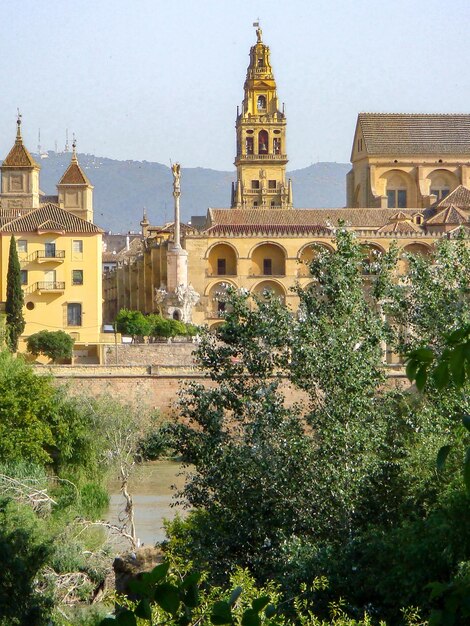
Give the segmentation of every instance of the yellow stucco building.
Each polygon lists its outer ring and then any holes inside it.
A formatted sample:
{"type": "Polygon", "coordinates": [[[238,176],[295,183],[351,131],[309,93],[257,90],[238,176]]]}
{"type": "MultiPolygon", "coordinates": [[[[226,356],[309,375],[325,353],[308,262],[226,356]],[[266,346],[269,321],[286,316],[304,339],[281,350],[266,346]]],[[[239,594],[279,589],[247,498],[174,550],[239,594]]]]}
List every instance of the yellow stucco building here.
{"type": "Polygon", "coordinates": [[[6,298],[6,283],[10,238],[15,236],[20,264],[25,305],[24,312],[26,326],[19,345],[20,351],[24,351],[27,337],[41,330],[63,330],[75,338],[74,357],[77,362],[97,362],[100,357],[100,344],[102,340],[102,279],[101,266],[102,230],[92,223],[93,211],[92,187],[78,162],[74,143],[70,164],[58,184],[58,196],[52,197],[41,194],[39,183],[39,167],[23,143],[21,132],[21,120],[19,116],[15,143],[1,165],[0,224],[0,298],[4,306],[6,298]]]}
{"type": "MultiPolygon", "coordinates": [[[[268,49],[258,28],[256,44],[251,47],[242,107],[237,113],[236,126],[237,146],[235,160],[237,179],[232,187],[232,208],[210,208],[202,228],[187,227],[182,230],[182,244],[188,257],[188,284],[200,297],[194,298],[190,316],[194,323],[214,326],[220,323],[225,311],[224,293],[228,285],[259,293],[271,289],[294,310],[299,302],[291,289],[298,283],[305,287],[310,281],[307,261],[313,257],[312,244],[334,247],[334,229],[340,223],[354,231],[365,246],[365,254],[372,256],[388,249],[392,242],[396,242],[402,251],[427,254],[440,236],[452,237],[461,227],[470,228],[470,182],[468,175],[470,164],[470,115],[406,115],[360,114],[353,143],[352,169],[347,178],[348,207],[331,209],[314,208],[294,209],[292,184],[284,177],[287,160],[285,115],[279,107],[275,81],[268,49]]],[[[181,297],[181,309],[165,310],[163,294],[167,288],[169,267],[165,260],[167,251],[172,242],[172,224],[161,229],[142,223],[142,247],[105,276],[104,291],[106,321],[111,321],[118,310],[124,307],[141,309],[144,313],[160,310],[165,314],[185,319],[187,315],[181,297]]]]}

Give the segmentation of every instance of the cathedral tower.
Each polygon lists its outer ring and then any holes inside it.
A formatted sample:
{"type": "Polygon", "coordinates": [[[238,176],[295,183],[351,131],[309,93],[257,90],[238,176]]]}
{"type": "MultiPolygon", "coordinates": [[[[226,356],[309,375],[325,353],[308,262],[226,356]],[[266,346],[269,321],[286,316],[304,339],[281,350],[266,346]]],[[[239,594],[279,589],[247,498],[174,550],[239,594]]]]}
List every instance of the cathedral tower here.
{"type": "Polygon", "coordinates": [[[237,112],[236,128],[237,142],[237,152],[235,160],[237,171],[237,181],[232,190],[232,208],[292,208],[292,188],[291,181],[286,185],[285,170],[288,161],[285,148],[286,136],[286,119],[284,113],[279,108],[276,86],[270,63],[270,48],[262,42],[262,30],[258,27],[257,32],[257,43],[250,49],[250,61],[244,86],[244,98],[241,112],[237,112]]]}

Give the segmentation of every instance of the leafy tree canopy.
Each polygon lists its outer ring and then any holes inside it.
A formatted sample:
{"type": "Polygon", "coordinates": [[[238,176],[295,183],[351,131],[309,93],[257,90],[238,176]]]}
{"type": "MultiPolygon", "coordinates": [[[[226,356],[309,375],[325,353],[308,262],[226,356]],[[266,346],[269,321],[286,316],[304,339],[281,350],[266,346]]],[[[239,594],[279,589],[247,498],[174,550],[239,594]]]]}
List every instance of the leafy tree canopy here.
{"type": "Polygon", "coordinates": [[[33,356],[37,356],[43,354],[55,362],[62,359],[70,359],[72,355],[74,340],[69,334],[61,330],[53,331],[42,330],[28,337],[27,342],[27,349],[33,356]]]}

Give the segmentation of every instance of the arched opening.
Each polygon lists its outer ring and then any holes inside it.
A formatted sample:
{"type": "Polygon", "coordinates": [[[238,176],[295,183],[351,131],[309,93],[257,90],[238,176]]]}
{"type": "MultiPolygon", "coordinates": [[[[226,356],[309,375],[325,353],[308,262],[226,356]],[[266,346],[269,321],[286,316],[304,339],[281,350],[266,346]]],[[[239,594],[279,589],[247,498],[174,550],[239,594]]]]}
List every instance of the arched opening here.
{"type": "Polygon", "coordinates": [[[428,178],[430,182],[430,195],[436,196],[436,201],[439,201],[446,197],[452,191],[458,186],[458,178],[451,172],[446,170],[441,169],[433,171],[429,174],[428,178]]]}
{"type": "Polygon", "coordinates": [[[234,287],[231,283],[223,282],[216,282],[210,289],[208,295],[209,302],[208,313],[208,318],[223,318],[226,312],[230,311],[230,306],[227,301],[228,297],[227,293],[229,289],[234,287]]]}
{"type": "Polygon", "coordinates": [[[429,257],[431,253],[431,248],[425,244],[414,242],[403,247],[398,262],[398,271],[400,275],[404,275],[408,273],[409,269],[409,264],[408,255],[412,255],[421,256],[425,258],[429,257]]]}
{"type": "Polygon", "coordinates": [[[331,252],[332,248],[322,243],[313,242],[303,247],[299,252],[298,258],[299,266],[297,273],[297,277],[310,277],[310,269],[309,267],[315,256],[321,250],[327,250],[331,252]]]}
{"type": "Polygon", "coordinates": [[[181,321],[181,312],[179,309],[175,309],[172,316],[174,320],[179,321],[181,321]]]}
{"type": "Polygon", "coordinates": [[[275,244],[269,243],[259,245],[255,248],[252,254],[252,275],[259,276],[285,276],[285,266],[286,254],[283,248],[275,244]]]}
{"type": "Polygon", "coordinates": [[[263,95],[259,95],[257,99],[257,109],[258,111],[262,111],[266,110],[266,97],[263,95]]]}
{"type": "Polygon", "coordinates": [[[273,140],[273,153],[279,155],[277,154],[281,154],[281,139],[277,137],[276,136],[273,140]]]}
{"type": "Polygon", "coordinates": [[[272,295],[278,298],[282,302],[284,303],[286,294],[284,287],[276,281],[264,280],[253,287],[252,292],[261,297],[267,297],[272,295]]]}
{"type": "Polygon", "coordinates": [[[208,274],[211,276],[233,276],[237,274],[237,256],[233,247],[224,243],[214,245],[210,250],[208,257],[208,265],[209,263],[208,274]]]}
{"type": "Polygon", "coordinates": [[[385,194],[387,198],[387,204],[388,208],[406,208],[412,200],[411,195],[411,190],[408,178],[406,174],[397,170],[393,170],[381,176],[385,182],[385,194]]]}
{"type": "Polygon", "coordinates": [[[380,259],[384,252],[382,248],[376,244],[364,244],[362,248],[363,252],[362,271],[363,275],[370,276],[376,275],[378,272],[378,264],[380,263],[380,259]]]}
{"type": "Polygon", "coordinates": [[[268,152],[268,132],[265,130],[261,130],[258,135],[258,154],[267,154],[268,152]]]}
{"type": "Polygon", "coordinates": [[[245,142],[246,148],[246,154],[248,155],[252,155],[254,152],[254,140],[252,136],[248,136],[250,137],[246,137],[246,144],[245,142]]]}

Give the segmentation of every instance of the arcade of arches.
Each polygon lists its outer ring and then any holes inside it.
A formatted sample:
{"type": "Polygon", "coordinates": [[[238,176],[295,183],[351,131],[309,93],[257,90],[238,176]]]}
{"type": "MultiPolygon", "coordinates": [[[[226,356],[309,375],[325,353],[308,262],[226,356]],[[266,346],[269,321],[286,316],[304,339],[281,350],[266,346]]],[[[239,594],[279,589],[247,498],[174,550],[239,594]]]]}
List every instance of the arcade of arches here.
{"type": "MultiPolygon", "coordinates": [[[[304,287],[311,284],[308,266],[319,247],[334,248],[334,232],[340,225],[355,232],[359,241],[364,244],[364,275],[373,275],[375,260],[395,243],[402,252],[398,271],[406,272],[409,254],[429,255],[439,237],[454,238],[463,229],[468,238],[470,230],[470,115],[392,114],[362,113],[358,115],[351,156],[352,167],[346,178],[346,207],[294,209],[293,182],[286,177],[287,158],[287,118],[279,98],[268,46],[262,41],[261,34],[250,50],[250,58],[243,89],[243,99],[235,120],[236,149],[230,208],[209,208],[204,219],[201,215],[189,225],[181,224],[181,244],[187,255],[187,281],[201,298],[190,311],[194,324],[219,324],[226,311],[226,291],[229,285],[259,294],[272,292],[294,311],[299,303],[293,287],[299,284],[304,287]]],[[[164,290],[169,283],[170,265],[167,261],[173,238],[173,224],[150,226],[147,221],[142,228],[142,252],[122,262],[104,277],[105,323],[114,322],[111,312],[124,307],[141,309],[145,314],[159,310],[154,290],[164,290]]],[[[185,194],[183,170],[181,192],[185,194]]]]}

